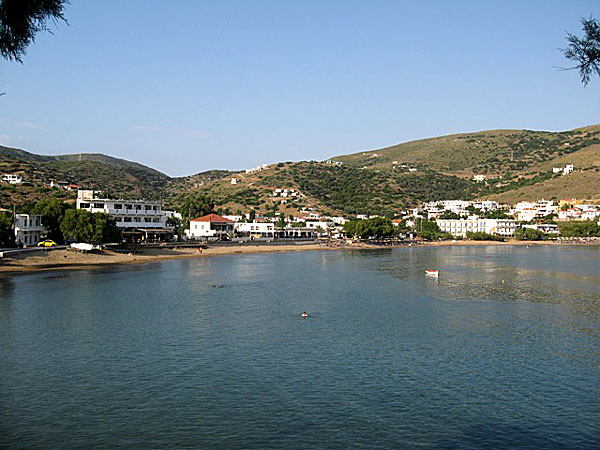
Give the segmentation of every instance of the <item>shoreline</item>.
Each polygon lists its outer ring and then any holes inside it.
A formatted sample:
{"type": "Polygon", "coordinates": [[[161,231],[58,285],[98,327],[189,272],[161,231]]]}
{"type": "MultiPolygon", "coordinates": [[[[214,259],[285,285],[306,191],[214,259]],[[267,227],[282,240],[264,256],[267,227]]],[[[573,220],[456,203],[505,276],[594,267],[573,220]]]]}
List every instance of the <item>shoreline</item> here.
{"type": "Polygon", "coordinates": [[[177,259],[200,258],[218,256],[292,252],[323,250],[362,250],[387,249],[407,247],[483,246],[539,246],[543,245],[560,246],[598,246],[600,243],[529,241],[468,241],[458,240],[454,241],[425,242],[411,245],[386,246],[369,244],[355,244],[340,246],[329,246],[325,244],[283,245],[239,245],[228,247],[210,247],[199,251],[195,248],[182,248],[176,249],[156,248],[146,249],[143,253],[133,254],[120,253],[109,250],[91,253],[82,253],[72,250],[58,250],[44,251],[27,254],[21,254],[17,256],[0,260],[0,276],[23,275],[44,272],[67,270],[92,270],[122,265],[151,263],[177,259]]]}

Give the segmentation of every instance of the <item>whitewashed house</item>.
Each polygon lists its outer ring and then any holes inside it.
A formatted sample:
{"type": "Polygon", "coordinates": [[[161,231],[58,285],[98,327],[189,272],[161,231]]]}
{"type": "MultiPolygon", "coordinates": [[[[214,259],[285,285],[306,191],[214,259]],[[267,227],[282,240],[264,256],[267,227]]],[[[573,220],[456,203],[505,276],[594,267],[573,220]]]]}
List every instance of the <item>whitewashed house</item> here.
{"type": "Polygon", "coordinates": [[[5,182],[11,184],[18,184],[22,183],[23,180],[21,176],[13,174],[3,174],[2,177],[2,182],[5,182]]]}
{"type": "Polygon", "coordinates": [[[187,239],[208,238],[226,238],[234,235],[234,223],[233,221],[215,214],[209,214],[198,218],[190,220],[189,228],[184,231],[185,236],[187,239]]]}
{"type": "Polygon", "coordinates": [[[47,228],[42,224],[42,215],[16,214],[14,231],[15,235],[15,241],[18,245],[21,244],[28,246],[36,245],[47,232],[47,228]]]}

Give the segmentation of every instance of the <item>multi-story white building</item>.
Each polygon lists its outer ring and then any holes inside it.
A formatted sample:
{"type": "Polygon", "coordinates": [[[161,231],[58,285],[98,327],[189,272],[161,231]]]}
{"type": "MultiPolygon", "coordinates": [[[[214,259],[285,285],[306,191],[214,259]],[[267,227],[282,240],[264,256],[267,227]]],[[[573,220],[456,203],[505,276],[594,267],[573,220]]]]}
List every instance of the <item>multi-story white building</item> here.
{"type": "Polygon", "coordinates": [[[515,205],[514,210],[514,214],[519,221],[530,221],[536,218],[540,218],[552,214],[556,214],[558,211],[558,205],[553,201],[549,201],[542,199],[535,202],[520,202],[515,205]]]}
{"type": "Polygon", "coordinates": [[[466,219],[438,219],[436,222],[441,231],[448,233],[456,237],[466,237],[468,232],[481,232],[506,237],[512,237],[518,227],[517,221],[510,219],[481,219],[473,216],[466,219]]]}
{"type": "Polygon", "coordinates": [[[47,229],[42,222],[42,215],[17,214],[15,217],[15,226],[14,230],[15,236],[15,241],[18,245],[22,244],[26,246],[36,245],[46,233],[47,229]]]}
{"type": "Polygon", "coordinates": [[[98,212],[105,213],[114,219],[118,228],[123,229],[152,228],[154,229],[166,227],[166,216],[162,210],[162,204],[156,201],[138,200],[119,200],[96,197],[97,192],[89,190],[78,190],[77,209],[84,209],[94,213],[98,212]]]}

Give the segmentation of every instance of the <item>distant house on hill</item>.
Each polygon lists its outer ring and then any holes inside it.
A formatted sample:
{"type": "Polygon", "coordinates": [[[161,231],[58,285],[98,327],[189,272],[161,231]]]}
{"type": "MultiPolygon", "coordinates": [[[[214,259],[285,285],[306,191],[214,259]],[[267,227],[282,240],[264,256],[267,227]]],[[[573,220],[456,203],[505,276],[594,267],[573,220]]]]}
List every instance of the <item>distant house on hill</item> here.
{"type": "Polygon", "coordinates": [[[234,222],[231,220],[215,214],[209,214],[198,218],[190,220],[189,229],[184,230],[186,239],[205,238],[221,238],[233,235],[234,231],[234,222]]]}
{"type": "Polygon", "coordinates": [[[2,182],[5,182],[11,184],[18,184],[22,183],[23,180],[21,176],[13,174],[3,174],[2,177],[2,182]]]}

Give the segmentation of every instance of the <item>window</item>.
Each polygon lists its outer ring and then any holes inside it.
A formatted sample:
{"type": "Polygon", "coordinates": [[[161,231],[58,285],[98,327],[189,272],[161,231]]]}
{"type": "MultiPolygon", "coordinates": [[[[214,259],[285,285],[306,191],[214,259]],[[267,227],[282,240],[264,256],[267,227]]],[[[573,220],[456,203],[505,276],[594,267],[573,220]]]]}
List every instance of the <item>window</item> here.
{"type": "Polygon", "coordinates": [[[125,207],[127,210],[131,210],[132,209],[132,205],[130,204],[126,204],[125,207]]]}
{"type": "Polygon", "coordinates": [[[121,222],[122,220],[122,218],[120,217],[115,217],[115,222],[121,222]]]}
{"type": "Polygon", "coordinates": [[[120,210],[121,208],[122,210],[122,204],[114,204],[114,209],[120,210]]]}
{"type": "Polygon", "coordinates": [[[144,220],[146,222],[151,222],[151,218],[147,217],[145,217],[144,220]]]}
{"type": "Polygon", "coordinates": [[[135,217],[134,220],[136,222],[141,222],[141,218],[139,217],[135,217]]]}
{"type": "Polygon", "coordinates": [[[93,208],[103,209],[104,207],[104,203],[94,203],[93,206],[93,208]]]}
{"type": "Polygon", "coordinates": [[[160,222],[160,218],[153,218],[152,220],[153,222],[158,223],[160,222]]]}
{"type": "Polygon", "coordinates": [[[123,220],[123,222],[132,222],[132,218],[130,217],[124,217],[123,220]]]}
{"type": "Polygon", "coordinates": [[[80,203],[80,209],[86,209],[90,207],[90,203],[82,203],[84,202],[80,203]]]}

